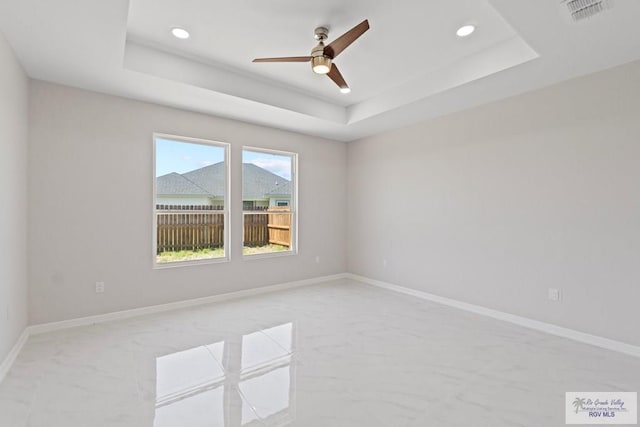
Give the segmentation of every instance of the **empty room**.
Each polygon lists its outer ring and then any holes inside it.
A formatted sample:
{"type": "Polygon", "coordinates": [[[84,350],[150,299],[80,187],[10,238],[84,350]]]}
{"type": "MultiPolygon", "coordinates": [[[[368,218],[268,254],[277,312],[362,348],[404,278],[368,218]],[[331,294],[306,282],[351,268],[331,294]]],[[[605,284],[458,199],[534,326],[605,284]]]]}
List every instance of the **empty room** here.
{"type": "Polygon", "coordinates": [[[637,425],[640,384],[640,31],[638,0],[247,1],[189,0],[0,0],[0,294],[0,427],[425,427],[551,427],[569,425],[637,425]]]}

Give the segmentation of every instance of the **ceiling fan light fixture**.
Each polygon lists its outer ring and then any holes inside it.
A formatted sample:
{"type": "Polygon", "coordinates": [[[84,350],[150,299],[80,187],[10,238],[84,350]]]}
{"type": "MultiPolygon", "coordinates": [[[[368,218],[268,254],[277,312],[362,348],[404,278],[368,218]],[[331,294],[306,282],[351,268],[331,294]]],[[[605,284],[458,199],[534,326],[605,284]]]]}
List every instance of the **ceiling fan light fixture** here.
{"type": "Polygon", "coordinates": [[[328,74],[331,69],[332,60],[328,57],[324,56],[317,56],[312,58],[312,68],[315,74],[328,74]]]}
{"type": "Polygon", "coordinates": [[[171,34],[172,32],[173,36],[179,39],[187,39],[190,37],[190,33],[186,30],[182,28],[178,27],[175,27],[171,29],[171,34]]]}
{"type": "Polygon", "coordinates": [[[351,92],[351,89],[348,87],[343,87],[345,88],[340,88],[340,92],[344,94],[347,94],[351,92]]]}

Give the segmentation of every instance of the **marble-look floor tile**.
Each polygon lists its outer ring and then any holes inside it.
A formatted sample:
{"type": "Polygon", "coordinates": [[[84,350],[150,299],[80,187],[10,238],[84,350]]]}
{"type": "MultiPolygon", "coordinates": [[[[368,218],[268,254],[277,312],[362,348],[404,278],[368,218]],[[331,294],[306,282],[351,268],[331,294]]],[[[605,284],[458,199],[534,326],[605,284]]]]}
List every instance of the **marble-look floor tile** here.
{"type": "Polygon", "coordinates": [[[346,280],[276,293],[31,336],[0,388],[0,427],[134,426],[138,427],[263,426],[344,427],[501,426],[564,426],[564,392],[579,390],[604,391],[640,391],[640,359],[634,358],[346,280]]]}

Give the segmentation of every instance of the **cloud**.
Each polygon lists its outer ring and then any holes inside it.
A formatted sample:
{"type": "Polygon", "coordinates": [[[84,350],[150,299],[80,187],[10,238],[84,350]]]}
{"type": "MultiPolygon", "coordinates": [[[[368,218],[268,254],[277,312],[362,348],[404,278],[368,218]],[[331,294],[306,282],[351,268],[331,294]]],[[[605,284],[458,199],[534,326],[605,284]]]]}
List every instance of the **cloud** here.
{"type": "Polygon", "coordinates": [[[275,158],[257,158],[250,160],[250,163],[254,164],[277,175],[289,180],[291,179],[291,159],[275,158]]]}

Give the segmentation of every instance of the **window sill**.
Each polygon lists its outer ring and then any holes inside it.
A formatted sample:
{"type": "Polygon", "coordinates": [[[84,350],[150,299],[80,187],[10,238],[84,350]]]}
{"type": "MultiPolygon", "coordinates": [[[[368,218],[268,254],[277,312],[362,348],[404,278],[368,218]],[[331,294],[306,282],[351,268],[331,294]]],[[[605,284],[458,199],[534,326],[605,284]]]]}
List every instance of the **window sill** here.
{"type": "Polygon", "coordinates": [[[288,251],[284,251],[268,253],[257,254],[245,255],[242,256],[243,261],[248,261],[269,258],[275,258],[282,257],[297,256],[297,251],[293,250],[288,251]]]}
{"type": "Polygon", "coordinates": [[[218,264],[230,262],[229,257],[222,257],[216,258],[197,260],[181,261],[170,262],[166,263],[159,263],[153,262],[153,270],[159,270],[177,268],[185,267],[206,265],[213,264],[218,264]]]}

